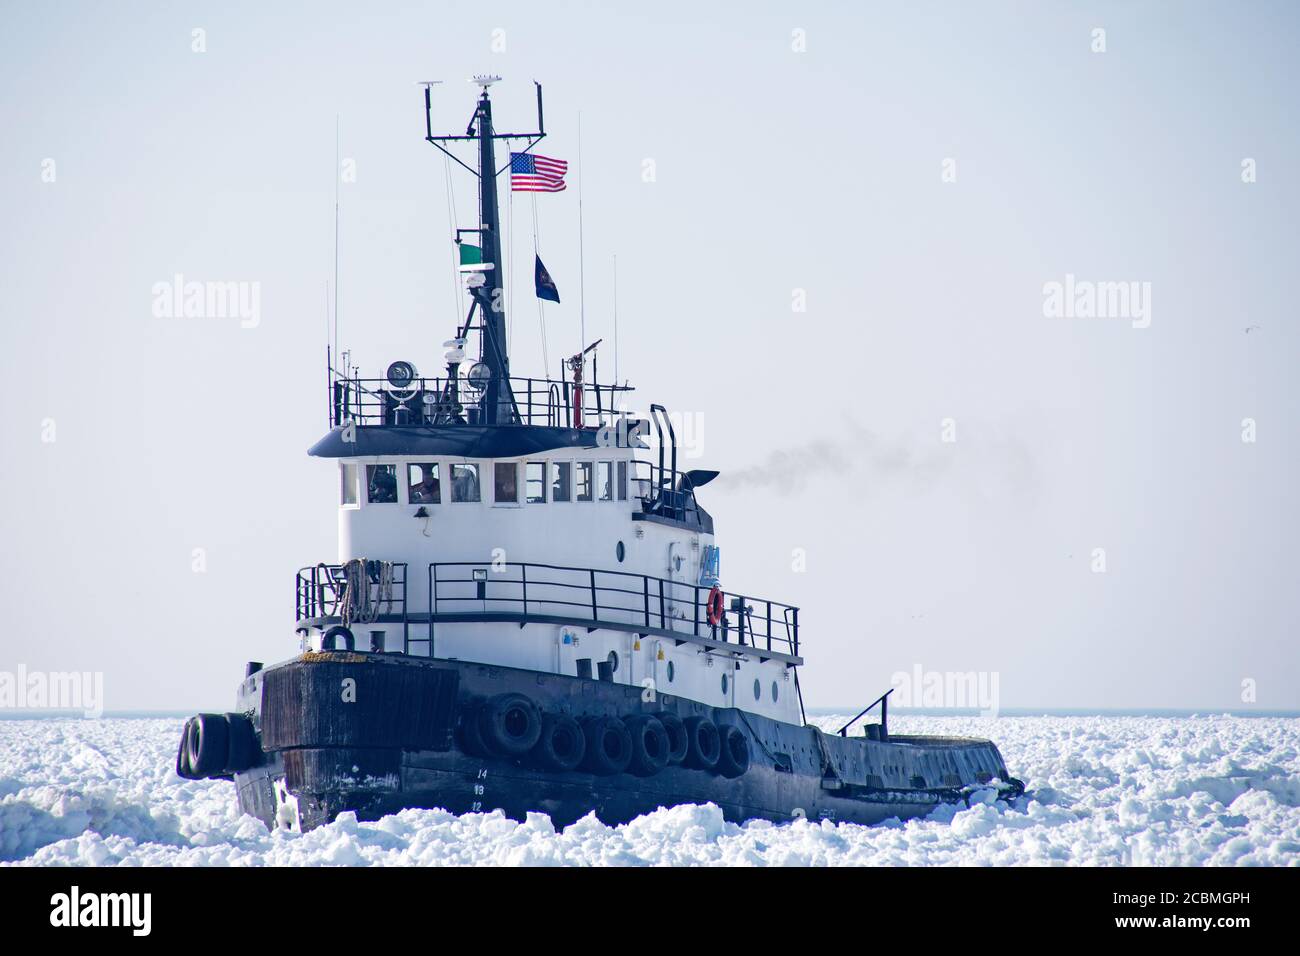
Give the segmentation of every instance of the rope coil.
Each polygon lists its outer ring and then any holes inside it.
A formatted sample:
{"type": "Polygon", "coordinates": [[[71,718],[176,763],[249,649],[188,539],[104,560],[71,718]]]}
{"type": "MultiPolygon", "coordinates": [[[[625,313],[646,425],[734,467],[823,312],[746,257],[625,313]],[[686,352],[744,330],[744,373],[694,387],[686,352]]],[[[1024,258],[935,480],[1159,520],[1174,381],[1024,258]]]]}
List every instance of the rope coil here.
{"type": "Polygon", "coordinates": [[[369,560],[356,557],[342,566],[343,585],[339,603],[343,625],[349,627],[354,622],[363,624],[373,622],[382,613],[390,613],[392,608],[394,576],[394,567],[392,561],[369,560]]]}

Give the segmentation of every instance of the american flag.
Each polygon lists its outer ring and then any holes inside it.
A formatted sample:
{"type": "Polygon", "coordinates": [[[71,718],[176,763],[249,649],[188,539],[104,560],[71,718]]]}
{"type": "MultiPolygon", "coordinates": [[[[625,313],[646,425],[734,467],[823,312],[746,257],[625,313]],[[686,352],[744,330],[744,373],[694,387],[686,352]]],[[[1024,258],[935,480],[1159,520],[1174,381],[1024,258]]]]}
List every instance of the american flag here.
{"type": "Polygon", "coordinates": [[[512,152],[510,156],[511,162],[511,191],[556,192],[563,191],[566,187],[564,180],[568,165],[567,161],[555,159],[534,154],[512,152]]]}

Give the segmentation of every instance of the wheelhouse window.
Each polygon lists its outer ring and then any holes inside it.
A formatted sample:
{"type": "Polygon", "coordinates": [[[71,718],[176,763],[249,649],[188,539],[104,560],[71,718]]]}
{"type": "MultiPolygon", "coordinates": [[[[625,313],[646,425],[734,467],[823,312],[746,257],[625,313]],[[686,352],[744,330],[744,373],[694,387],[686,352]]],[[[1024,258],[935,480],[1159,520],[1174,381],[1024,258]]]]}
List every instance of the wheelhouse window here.
{"type": "Polygon", "coordinates": [[[367,499],[369,503],[397,503],[397,478],[395,465],[366,465],[367,479],[367,499]]]}
{"type": "Polygon", "coordinates": [[[358,490],[357,486],[358,476],[358,469],[356,463],[343,463],[340,468],[341,494],[340,500],[343,506],[356,506],[358,502],[358,490]]]}
{"type": "Polygon", "coordinates": [[[571,498],[572,462],[551,462],[551,501],[556,502],[569,502],[571,498]]]}
{"type": "Polygon", "coordinates": [[[575,501],[593,501],[593,462],[576,462],[576,490],[575,501]]]}
{"type": "Polygon", "coordinates": [[[613,500],[613,471],[612,462],[606,461],[597,462],[597,490],[598,500],[605,501],[613,500]]]}
{"type": "Polygon", "coordinates": [[[440,482],[439,467],[437,463],[409,463],[408,468],[409,498],[411,504],[440,503],[440,482]]]}
{"type": "Polygon", "coordinates": [[[518,465],[514,462],[496,462],[494,466],[494,501],[498,503],[518,503],[519,498],[518,479],[518,465]]]}
{"type": "Polygon", "coordinates": [[[627,500],[627,473],[628,465],[626,460],[619,460],[616,465],[616,494],[617,500],[622,501],[627,500]]]}
{"type": "Polygon", "coordinates": [[[525,503],[546,503],[546,462],[527,462],[525,474],[525,503]]]}
{"type": "Polygon", "coordinates": [[[451,502],[477,502],[481,501],[479,475],[479,465],[473,463],[451,464],[451,502]]]}

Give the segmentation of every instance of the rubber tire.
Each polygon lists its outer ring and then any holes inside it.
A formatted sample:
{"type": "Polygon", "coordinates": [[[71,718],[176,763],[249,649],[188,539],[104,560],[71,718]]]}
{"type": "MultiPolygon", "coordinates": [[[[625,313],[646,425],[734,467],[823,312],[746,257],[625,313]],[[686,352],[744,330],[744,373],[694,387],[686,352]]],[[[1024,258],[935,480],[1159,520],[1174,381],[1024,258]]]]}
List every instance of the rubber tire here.
{"type": "Polygon", "coordinates": [[[719,727],[720,741],[720,754],[716,769],[722,776],[733,779],[741,776],[747,772],[751,763],[750,747],[748,738],[740,728],[734,725],[724,725],[719,727]]]}
{"type": "Polygon", "coordinates": [[[476,757],[487,757],[492,755],[481,735],[479,718],[480,708],[477,704],[468,704],[462,708],[460,722],[457,735],[462,751],[468,755],[476,757]]]}
{"type": "Polygon", "coordinates": [[[671,748],[669,736],[661,721],[656,716],[646,715],[634,715],[624,722],[632,741],[632,756],[628,768],[632,774],[642,777],[650,777],[662,771],[668,764],[669,752],[671,748]]]}
{"type": "Polygon", "coordinates": [[[176,760],[176,774],[183,779],[198,779],[193,773],[189,760],[189,743],[192,724],[196,718],[189,718],[184,725],[178,748],[176,760]]]}
{"type": "Polygon", "coordinates": [[[528,753],[538,741],[541,730],[541,719],[538,709],[528,697],[519,693],[507,693],[492,697],[482,705],[478,716],[479,734],[489,751],[499,756],[520,757],[528,753]]]}
{"type": "Polygon", "coordinates": [[[250,718],[241,713],[229,713],[225,715],[229,729],[229,742],[224,769],[226,773],[241,773],[257,765],[261,761],[262,753],[255,728],[250,718]]]}
{"type": "Polygon", "coordinates": [[[224,714],[200,714],[191,719],[187,739],[189,768],[195,780],[223,774],[228,753],[229,741],[229,727],[224,714]]]}
{"type": "Polygon", "coordinates": [[[533,749],[533,757],[538,764],[546,769],[559,772],[575,771],[582,763],[586,752],[586,739],[581,725],[570,716],[561,714],[545,714],[542,718],[539,740],[533,749]],[[557,740],[563,741],[567,738],[570,742],[567,748],[556,746],[557,740]]]}
{"type": "Polygon", "coordinates": [[[583,763],[584,768],[598,775],[613,775],[625,772],[632,758],[632,739],[623,721],[615,716],[592,717],[583,723],[583,729],[586,740],[586,752],[583,763]],[[615,749],[609,750],[611,742],[615,749]]]}
{"type": "Polygon", "coordinates": [[[717,726],[707,717],[693,716],[686,718],[683,722],[687,737],[688,748],[685,760],[686,765],[694,768],[711,772],[715,770],[721,753],[721,739],[717,726]]]}
{"type": "Polygon", "coordinates": [[[321,651],[336,651],[336,638],[343,637],[346,651],[355,651],[355,638],[353,633],[348,627],[341,625],[330,626],[323,634],[321,641],[321,651]]]}
{"type": "Polygon", "coordinates": [[[688,739],[682,719],[674,713],[668,712],[660,712],[655,715],[663,726],[669,737],[670,745],[668,763],[672,765],[679,765],[684,761],[688,750],[688,739]]]}

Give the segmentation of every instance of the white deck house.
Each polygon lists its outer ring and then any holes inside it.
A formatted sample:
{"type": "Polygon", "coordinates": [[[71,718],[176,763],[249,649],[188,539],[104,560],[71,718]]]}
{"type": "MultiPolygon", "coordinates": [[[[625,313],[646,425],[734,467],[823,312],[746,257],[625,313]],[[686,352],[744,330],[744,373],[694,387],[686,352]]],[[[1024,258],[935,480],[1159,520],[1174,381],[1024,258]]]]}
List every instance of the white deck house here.
{"type": "MultiPolygon", "coordinates": [[[[533,409],[539,424],[396,423],[394,395],[445,393],[445,382],[420,380],[399,391],[376,380],[348,380],[343,422],[312,449],[312,455],[336,459],[339,479],[339,549],[336,562],[303,569],[298,578],[298,627],[306,649],[320,649],[330,628],[347,624],[357,649],[409,653],[572,675],[590,674],[644,689],[797,722],[801,714],[796,683],[798,609],[720,589],[712,622],[708,606],[721,564],[712,519],[695,500],[695,489],[717,473],[675,469],[675,437],[661,408],[651,413],[662,451],[658,462],[636,457],[648,425],[602,409],[604,387],[586,386],[587,426],[573,429],[571,409],[533,409]],[[368,561],[363,605],[354,563],[353,600],[344,599],[348,562],[368,561]]],[[[573,383],[557,381],[545,384],[572,399],[573,383]]],[[[537,391],[538,380],[522,380],[518,390],[537,391]]]]}

